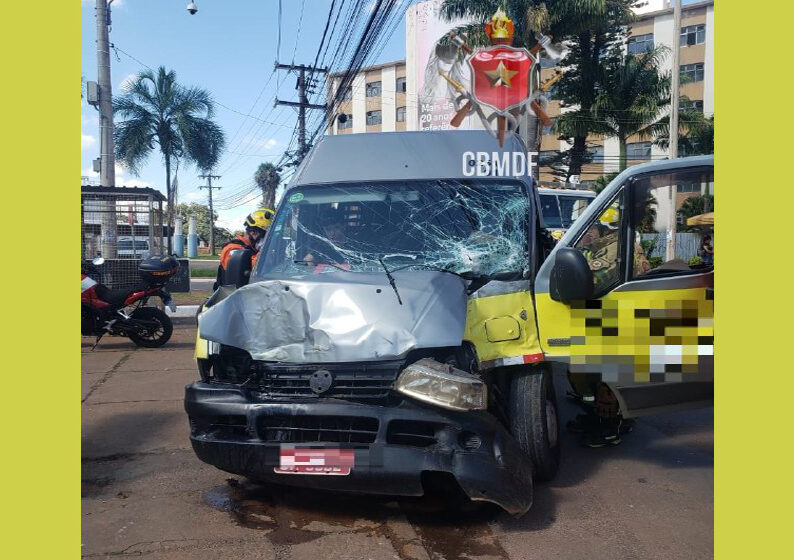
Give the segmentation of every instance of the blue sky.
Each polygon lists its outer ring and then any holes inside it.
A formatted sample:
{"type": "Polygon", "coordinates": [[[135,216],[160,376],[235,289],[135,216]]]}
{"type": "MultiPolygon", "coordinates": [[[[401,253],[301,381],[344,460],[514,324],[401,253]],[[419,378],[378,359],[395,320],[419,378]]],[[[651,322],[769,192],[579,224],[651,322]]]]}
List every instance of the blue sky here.
{"type": "MultiPolygon", "coordinates": [[[[277,88],[277,76],[270,79],[276,57],[278,0],[195,0],[200,12],[191,17],[186,10],[187,0],[114,0],[112,7],[111,43],[150,67],[165,66],[176,71],[179,82],[208,89],[217,101],[230,108],[275,123],[266,124],[218,106],[216,119],[226,132],[229,146],[216,171],[224,177],[215,183],[224,188],[215,195],[221,197],[251,182],[256,167],[263,161],[277,161],[288,142],[297,119],[295,110],[287,107],[272,108],[277,88]]],[[[283,0],[283,18],[280,62],[313,63],[332,0],[283,0]],[[302,6],[303,15],[298,34],[302,6]]],[[[96,80],[96,30],[94,0],[81,0],[81,70],[86,80],[96,80]]],[[[95,176],[90,167],[99,150],[97,111],[81,101],[81,175],[95,176]]],[[[117,185],[148,186],[165,191],[165,171],[159,152],[154,152],[137,178],[117,166],[117,185]]],[[[124,54],[111,52],[113,94],[119,94],[122,83],[144,67],[124,54]]],[[[204,181],[196,177],[197,170],[182,166],[179,172],[179,201],[206,201],[206,192],[196,188],[204,181]]],[[[405,50],[404,23],[401,22],[376,62],[404,59],[405,50]]],[[[256,208],[256,200],[240,207],[220,211],[219,225],[237,230],[247,213],[256,208]]],[[[295,100],[295,76],[280,72],[278,97],[287,100],[295,100]]]]}

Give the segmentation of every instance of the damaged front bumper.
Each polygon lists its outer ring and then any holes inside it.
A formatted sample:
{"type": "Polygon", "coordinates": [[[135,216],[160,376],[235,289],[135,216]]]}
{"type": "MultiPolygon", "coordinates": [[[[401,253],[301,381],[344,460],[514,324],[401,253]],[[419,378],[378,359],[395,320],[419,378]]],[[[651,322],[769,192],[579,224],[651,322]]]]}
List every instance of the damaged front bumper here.
{"type": "Polygon", "coordinates": [[[313,399],[309,401],[278,402],[255,399],[248,391],[231,385],[197,382],[186,387],[185,407],[190,419],[192,447],[201,460],[225,471],[262,481],[332,490],[391,495],[420,496],[424,494],[422,483],[423,473],[450,473],[471,500],[493,502],[515,516],[524,513],[532,506],[532,465],[513,438],[491,414],[483,411],[459,412],[441,409],[406,399],[392,406],[382,406],[332,399],[313,399]],[[281,447],[352,449],[355,455],[353,467],[349,475],[342,476],[281,474],[274,471],[279,466],[281,447]]]}

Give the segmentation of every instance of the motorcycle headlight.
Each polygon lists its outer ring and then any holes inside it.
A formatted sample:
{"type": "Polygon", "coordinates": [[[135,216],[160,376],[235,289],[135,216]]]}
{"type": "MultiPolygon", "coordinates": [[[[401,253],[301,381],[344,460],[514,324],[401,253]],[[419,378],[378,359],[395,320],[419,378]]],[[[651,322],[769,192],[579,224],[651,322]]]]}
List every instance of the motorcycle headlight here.
{"type": "Polygon", "coordinates": [[[431,359],[422,359],[408,366],[400,373],[395,385],[395,390],[403,394],[419,400],[453,410],[483,410],[487,408],[487,387],[481,380],[463,371],[431,359]]]}

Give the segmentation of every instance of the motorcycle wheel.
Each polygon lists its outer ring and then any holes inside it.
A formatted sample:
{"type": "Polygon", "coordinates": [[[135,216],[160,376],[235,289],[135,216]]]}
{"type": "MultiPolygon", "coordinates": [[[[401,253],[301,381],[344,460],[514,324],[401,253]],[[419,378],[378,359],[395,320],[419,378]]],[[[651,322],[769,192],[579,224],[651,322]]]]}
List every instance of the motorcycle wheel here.
{"type": "Polygon", "coordinates": [[[173,325],[171,320],[164,311],[153,307],[140,307],[133,312],[131,316],[133,320],[145,321],[148,323],[157,323],[156,328],[143,328],[137,332],[128,334],[129,338],[138,346],[149,348],[154,348],[162,346],[170,339],[173,331],[173,325]]]}

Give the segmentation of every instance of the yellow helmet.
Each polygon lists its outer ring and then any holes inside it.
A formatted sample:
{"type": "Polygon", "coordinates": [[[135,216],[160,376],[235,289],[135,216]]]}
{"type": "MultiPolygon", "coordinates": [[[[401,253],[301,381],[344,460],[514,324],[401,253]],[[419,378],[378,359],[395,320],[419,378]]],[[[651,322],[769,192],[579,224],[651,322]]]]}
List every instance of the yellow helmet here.
{"type": "Polygon", "coordinates": [[[275,212],[271,209],[262,208],[249,214],[245,220],[244,225],[245,229],[250,229],[255,228],[263,230],[267,230],[270,226],[271,220],[275,212]]]}
{"type": "Polygon", "coordinates": [[[599,218],[600,224],[610,229],[617,229],[619,222],[619,209],[612,206],[605,210],[599,218]]]}

